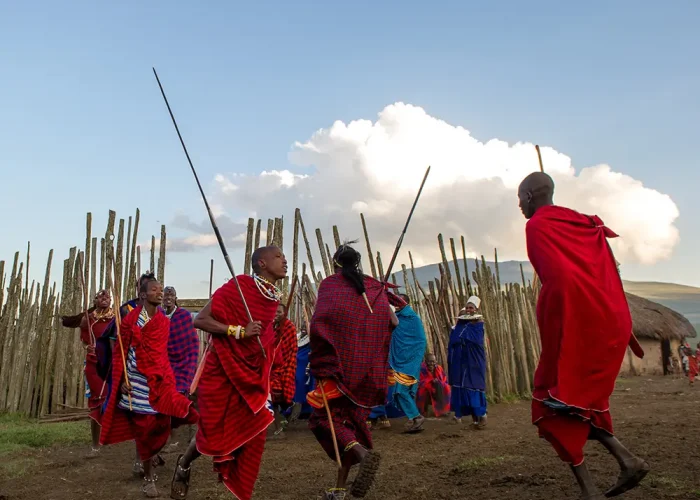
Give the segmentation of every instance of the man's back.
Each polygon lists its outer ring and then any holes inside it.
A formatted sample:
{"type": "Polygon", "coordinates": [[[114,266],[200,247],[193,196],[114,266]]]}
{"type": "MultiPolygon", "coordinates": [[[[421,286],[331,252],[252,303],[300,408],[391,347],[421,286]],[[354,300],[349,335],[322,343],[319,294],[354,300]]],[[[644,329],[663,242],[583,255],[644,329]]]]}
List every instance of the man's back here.
{"type": "Polygon", "coordinates": [[[538,369],[535,378],[536,392],[547,389],[550,395],[573,406],[602,410],[612,389],[630,337],[632,326],[629,310],[615,262],[606,239],[617,236],[596,216],[588,216],[563,207],[547,206],[539,208],[527,224],[527,244],[529,257],[542,283],[537,312],[543,343],[542,359],[540,366],[557,367],[556,369],[538,369]]]}

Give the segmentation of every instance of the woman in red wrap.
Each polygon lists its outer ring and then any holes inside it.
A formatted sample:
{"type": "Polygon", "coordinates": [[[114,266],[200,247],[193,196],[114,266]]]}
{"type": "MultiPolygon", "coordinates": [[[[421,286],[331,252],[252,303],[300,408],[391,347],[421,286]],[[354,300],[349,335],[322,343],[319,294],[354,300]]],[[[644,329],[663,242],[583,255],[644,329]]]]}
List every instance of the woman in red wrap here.
{"type": "Polygon", "coordinates": [[[273,284],[287,275],[287,261],[278,247],[264,247],[256,250],[252,257],[253,276],[239,275],[237,280],[253,321],[250,321],[234,280],[230,280],[215,292],[211,300],[195,317],[195,327],[212,334],[212,347],[206,359],[197,394],[198,407],[201,415],[197,434],[185,454],[179,457],[171,487],[171,498],[184,498],[188,494],[192,462],[201,455],[213,456],[215,472],[231,493],[240,500],[250,500],[259,471],[266,438],[266,430],[274,419],[270,399],[270,373],[275,354],[275,335],[273,324],[281,293],[273,284]]]}
{"type": "Polygon", "coordinates": [[[284,437],[282,421],[283,419],[282,412],[292,405],[296,388],[297,354],[298,350],[296,326],[287,318],[286,304],[280,303],[278,307],[274,323],[276,350],[276,357],[271,375],[271,398],[275,416],[275,437],[284,437]]]}
{"type": "Polygon", "coordinates": [[[609,410],[609,400],[628,345],[638,352],[636,340],[632,334],[632,321],[619,274],[607,238],[618,237],[596,216],[588,216],[553,204],[554,183],[548,175],[539,172],[530,175],[521,183],[518,193],[521,211],[528,220],[526,229],[528,256],[542,284],[537,306],[537,318],[542,344],[541,357],[535,374],[532,410],[533,423],[537,425],[541,436],[550,442],[562,460],[570,464],[585,499],[604,499],[595,485],[584,462],[583,448],[588,439],[598,440],[617,460],[622,470],[617,482],[604,495],[608,497],[616,496],[638,485],[649,471],[649,465],[625,448],[613,435],[612,421],[609,410]]]}
{"type": "Polygon", "coordinates": [[[91,425],[92,446],[89,458],[97,457],[100,450],[99,443],[102,406],[107,396],[108,388],[105,379],[100,376],[97,369],[98,359],[95,348],[96,339],[100,338],[110,324],[114,316],[111,306],[111,296],[108,290],[103,289],[98,292],[94,300],[94,308],[75,316],[62,318],[63,326],[70,328],[80,327],[80,338],[86,350],[85,369],[86,395],[90,411],[91,425]]]}
{"type": "Polygon", "coordinates": [[[153,459],[168,441],[172,426],[197,423],[198,415],[189,399],[177,391],[175,379],[168,357],[169,321],[160,307],[163,295],[162,285],[151,275],[150,279],[143,282],[140,292],[144,298],[143,304],[130,311],[122,321],[120,330],[121,342],[117,341],[113,356],[111,387],[102,421],[101,444],[105,445],[134,440],[138,454],[144,468],[144,484],[141,490],[148,498],[158,497],[153,459]]]}
{"type": "Polygon", "coordinates": [[[307,400],[314,410],[309,421],[309,427],[330,458],[336,460],[335,445],[341,455],[342,466],[339,470],[336,488],[326,492],[326,498],[342,499],[345,495],[347,478],[350,467],[359,463],[359,471],[350,491],[352,495],[360,498],[365,496],[372,485],[379,466],[380,456],[373,448],[371,433],[367,423],[372,407],[384,404],[387,396],[387,367],[392,328],[399,323],[390,307],[389,296],[398,305],[405,304],[400,298],[386,292],[383,283],[363,275],[359,268],[361,255],[347,243],[339,247],[333,258],[335,274],[325,279],[319,286],[315,311],[310,326],[310,370],[317,383],[317,388],[307,395],[307,400]],[[323,389],[330,410],[332,424],[329,420],[321,389],[323,389]],[[332,436],[331,425],[335,433],[336,444],[332,436]]]}

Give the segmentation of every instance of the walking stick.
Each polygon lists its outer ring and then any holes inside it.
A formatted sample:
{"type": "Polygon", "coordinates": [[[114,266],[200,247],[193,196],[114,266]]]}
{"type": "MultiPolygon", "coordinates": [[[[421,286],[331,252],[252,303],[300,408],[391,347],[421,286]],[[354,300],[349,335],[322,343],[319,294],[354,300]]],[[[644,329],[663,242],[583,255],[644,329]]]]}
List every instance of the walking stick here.
{"type": "Polygon", "coordinates": [[[113,303],[113,308],[115,316],[115,323],[118,340],[119,342],[123,365],[124,375],[128,391],[127,395],[129,404],[129,410],[133,412],[132,404],[131,387],[128,374],[121,331],[121,317],[119,307],[120,300],[116,292],[115,281],[117,276],[115,266],[114,259],[111,259],[111,270],[107,271],[113,273],[114,278],[111,283],[112,294],[114,298],[113,303]]]}
{"type": "Polygon", "coordinates": [[[329,425],[332,437],[334,448],[338,469],[342,468],[342,464],[335,432],[334,425],[332,420],[332,416],[325,393],[322,381],[319,381],[319,385],[324,405],[327,415],[329,421],[329,425]]]}
{"type": "MultiPolygon", "coordinates": [[[[239,294],[249,320],[252,324],[253,319],[238,281],[224,242],[212,211],[210,207],[187,149],[161,83],[155,68],[152,69],[158,84],[163,98],[183,149],[205,205],[209,218],[223,256],[239,294]]],[[[256,339],[261,349],[264,358],[267,357],[263,346],[260,337],[256,335],[256,339]]]]}
{"type": "MultiPolygon", "coordinates": [[[[206,359],[210,349],[211,343],[211,334],[209,333],[207,337],[206,347],[199,362],[198,366],[191,384],[189,390],[189,394],[193,395],[195,392],[202,375],[206,359]]],[[[212,293],[213,277],[213,264],[214,262],[212,258],[211,262],[210,275],[209,298],[211,300],[212,293]]]]}

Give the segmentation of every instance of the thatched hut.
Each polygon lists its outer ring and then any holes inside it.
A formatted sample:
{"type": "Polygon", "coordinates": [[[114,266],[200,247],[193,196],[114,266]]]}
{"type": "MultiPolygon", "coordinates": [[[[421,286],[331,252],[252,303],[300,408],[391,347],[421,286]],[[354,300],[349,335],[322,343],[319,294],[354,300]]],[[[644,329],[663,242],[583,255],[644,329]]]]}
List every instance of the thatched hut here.
{"type": "Polygon", "coordinates": [[[696,334],[694,327],[685,317],[670,308],[635,295],[627,293],[627,298],[630,308],[633,321],[633,330],[645,352],[645,359],[639,359],[632,354],[629,348],[621,370],[621,375],[659,375],[666,374],[669,356],[678,356],[678,348],[683,339],[694,338],[696,334]]]}

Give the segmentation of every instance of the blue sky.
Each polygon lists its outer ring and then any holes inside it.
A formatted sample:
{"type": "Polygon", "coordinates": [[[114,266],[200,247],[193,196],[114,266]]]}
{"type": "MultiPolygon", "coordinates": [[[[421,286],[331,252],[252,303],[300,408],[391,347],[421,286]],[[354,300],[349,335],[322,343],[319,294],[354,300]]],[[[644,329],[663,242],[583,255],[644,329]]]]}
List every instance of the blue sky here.
{"type": "MultiPolygon", "coordinates": [[[[263,170],[288,168],[290,146],[338,120],[373,119],[388,104],[401,101],[421,106],[432,115],[469,129],[476,138],[529,141],[551,146],[572,157],[576,167],[605,163],[672,197],[682,214],[676,223],[682,238],[671,259],[651,266],[626,265],[625,278],[678,282],[700,286],[700,268],[697,264],[700,168],[696,147],[700,102],[700,70],[698,64],[700,3],[690,0],[662,2],[621,0],[614,2],[444,2],[431,6],[425,2],[157,2],[6,2],[0,9],[0,204],[3,232],[0,242],[0,259],[8,260],[31,239],[33,265],[41,268],[50,247],[65,259],[68,247],[84,242],[84,213],[95,213],[94,232],[103,231],[108,208],[125,218],[138,206],[142,212],[142,242],[181,211],[200,221],[206,215],[150,70],[157,67],[206,190],[217,172],[257,173],[263,170]]],[[[223,261],[212,248],[200,252],[170,256],[168,276],[195,295],[202,293],[211,256],[217,259],[217,275],[224,279],[223,261]]]]}

